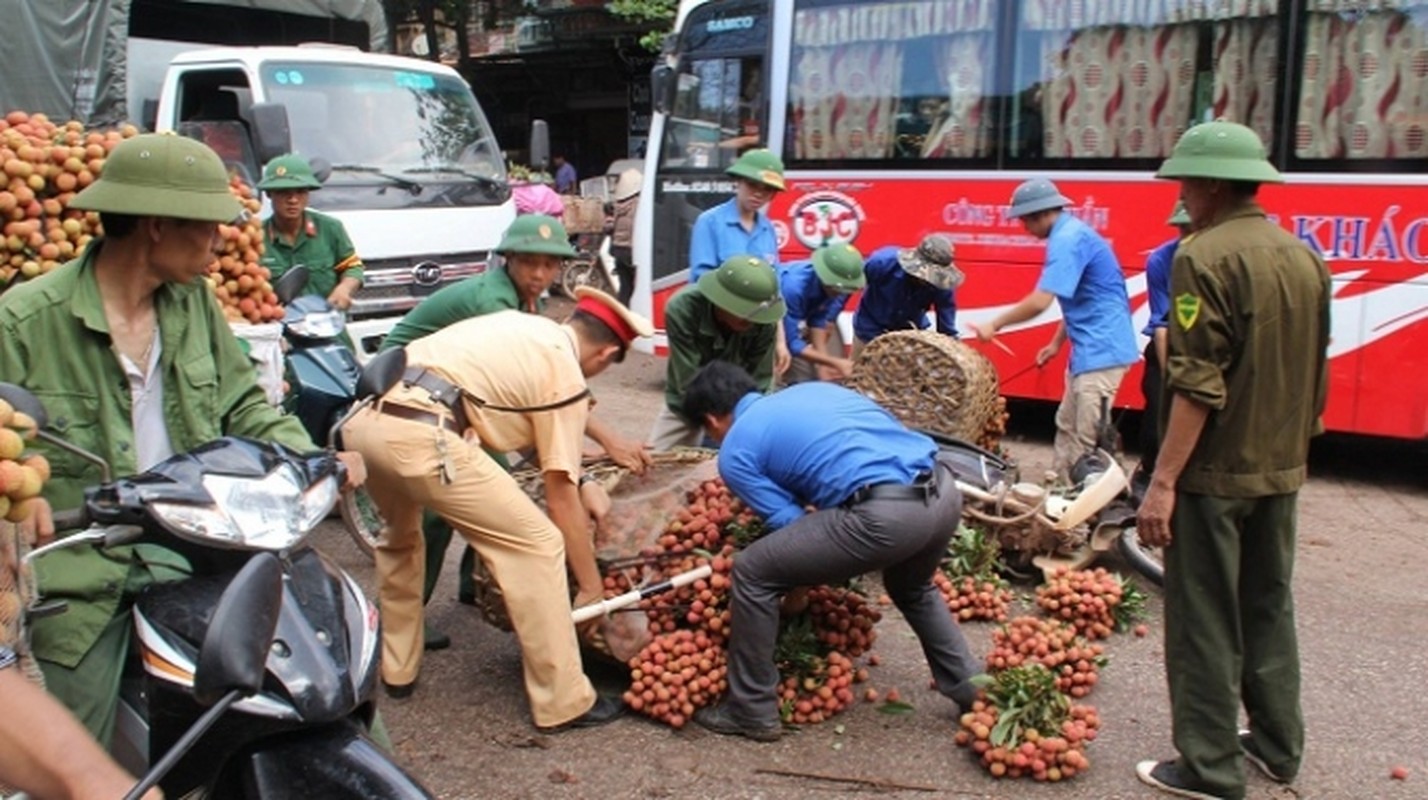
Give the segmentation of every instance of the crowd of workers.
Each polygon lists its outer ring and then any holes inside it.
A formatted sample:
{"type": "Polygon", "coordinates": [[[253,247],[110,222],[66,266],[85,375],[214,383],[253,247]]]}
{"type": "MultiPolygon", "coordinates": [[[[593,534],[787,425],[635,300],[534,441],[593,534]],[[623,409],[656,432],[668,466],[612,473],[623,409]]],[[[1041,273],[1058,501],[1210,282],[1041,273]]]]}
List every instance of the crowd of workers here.
{"type": "MultiPolygon", "coordinates": [[[[424,626],[424,608],[454,530],[476,552],[501,587],[521,649],[532,722],[545,732],[607,723],[622,713],[619,699],[599,695],[585,675],[570,610],[602,595],[589,532],[608,509],[608,497],[581,472],[587,435],[621,465],[640,473],[654,450],[704,442],[719,447],[719,474],[768,523],[769,533],[735,557],[727,697],[694,717],[709,730],[767,742],[780,737],[773,651],[780,605],[803,588],[876,571],[920,641],[938,691],[966,710],[980,666],[930,580],[960,517],[961,499],[934,442],[837,382],[854,363],[833,340],[834,320],[859,290],[852,353],[883,332],[918,327],[957,337],[955,293],[962,281],[951,240],[937,235],[863,255],[849,243],[823,247],[801,262],[780,265],[766,205],[784,186],[782,162],[770,150],[750,149],[729,168],[736,194],[695,222],[688,285],[668,301],[665,404],[644,441],[623,437],[596,420],[587,380],[624,358],[635,339],[653,334],[651,323],[608,294],[584,288],[563,323],[541,314],[544,295],[573,251],[559,219],[537,214],[518,216],[498,246],[504,265],[440,291],[409,312],[383,345],[407,349],[404,378],[344,427],[348,488],[364,482],[386,522],[375,556],[382,625],[381,684],[396,699],[418,690],[422,653],[450,640],[424,626]],[[510,476],[504,453],[530,451],[543,476],[544,510],[510,476]]],[[[1304,749],[1291,592],[1296,496],[1324,400],[1329,284],[1321,259],[1267,219],[1253,198],[1260,184],[1281,181],[1252,130],[1218,120],[1189,129],[1158,173],[1181,184],[1175,236],[1152,259],[1147,398],[1163,435],[1149,441],[1139,475],[1141,537],[1166,549],[1166,653],[1176,758],[1137,766],[1143,782],[1189,797],[1243,797],[1246,760],[1280,782],[1294,779],[1304,749]],[[1251,727],[1236,727],[1243,706],[1251,727]]],[[[202,283],[218,225],[239,215],[221,163],[204,145],[173,135],[139,135],[115,149],[101,178],[72,201],[101,215],[105,232],[78,260],[0,296],[0,379],[22,383],[45,400],[58,435],[105,457],[118,475],[136,472],[220,435],[237,434],[317,450],[299,424],[268,404],[241,349],[202,283]]],[[[109,740],[135,593],[182,571],[158,546],[138,545],[105,553],[74,549],[40,560],[38,578],[48,596],[68,601],[68,613],[35,621],[31,646],[53,698],[16,682],[12,649],[0,648],[0,722],[0,781],[48,797],[111,797],[127,779],[100,751],[109,740]],[[44,712],[64,721],[37,738],[24,721],[44,712]]],[[[1055,467],[1062,471],[1095,440],[1100,408],[1139,357],[1122,270],[1105,239],[1065,210],[1073,201],[1040,177],[1016,188],[1009,213],[1046,244],[1046,262],[1034,291],[971,335],[985,341],[1059,303],[1062,321],[1037,363],[1071,346],[1065,394],[1056,415],[1055,467]]],[[[276,274],[299,260],[315,268],[309,287],[343,309],[361,281],[361,263],[340,223],[305,206],[318,182],[304,159],[288,155],[267,165],[261,187],[273,197],[265,258],[276,274]]],[[[48,508],[72,508],[97,475],[90,465],[57,457],[39,512],[14,531],[32,542],[56,536],[48,508]]]]}

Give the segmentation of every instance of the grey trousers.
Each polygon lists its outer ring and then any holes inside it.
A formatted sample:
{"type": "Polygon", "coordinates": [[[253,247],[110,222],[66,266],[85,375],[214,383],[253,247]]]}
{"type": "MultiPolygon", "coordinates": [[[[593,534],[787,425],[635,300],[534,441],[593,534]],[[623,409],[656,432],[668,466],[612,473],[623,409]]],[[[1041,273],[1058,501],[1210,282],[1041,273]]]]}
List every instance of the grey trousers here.
{"type": "Polygon", "coordinates": [[[962,502],[950,469],[940,464],[935,476],[937,495],[925,501],[910,499],[873,499],[851,506],[819,510],[761,538],[734,557],[731,632],[728,646],[729,690],[723,705],[732,717],[748,725],[770,725],[779,723],[776,689],[779,677],[774,660],[781,596],[795,587],[839,583],[870,571],[881,570],[885,588],[918,637],[938,690],[967,710],[976,692],[969,679],[983,671],[982,664],[973,654],[939,591],[930,581],[958,524],[962,502]]]}

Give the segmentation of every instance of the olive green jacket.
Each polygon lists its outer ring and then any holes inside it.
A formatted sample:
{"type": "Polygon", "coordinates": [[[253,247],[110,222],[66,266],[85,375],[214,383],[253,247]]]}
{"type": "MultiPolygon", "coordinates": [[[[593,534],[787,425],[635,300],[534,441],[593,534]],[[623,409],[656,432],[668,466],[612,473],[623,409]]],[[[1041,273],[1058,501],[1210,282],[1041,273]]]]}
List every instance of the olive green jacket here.
{"type": "Polygon", "coordinates": [[[777,328],[776,324],[754,325],[744,332],[727,331],[719,325],[715,313],[715,306],[692,284],[677,292],[667,303],[665,310],[665,324],[668,342],[668,355],[665,389],[665,398],[668,409],[681,416],[685,387],[699,369],[713,360],[723,360],[741,367],[750,374],[761,391],[768,392],[773,390],[773,370],[777,328]]]}
{"type": "Polygon", "coordinates": [[[1309,439],[1319,431],[1327,394],[1327,349],[1330,333],[1331,277],[1321,258],[1291,234],[1268,220],[1257,204],[1251,203],[1221,215],[1215,223],[1181,244],[1172,265],[1165,393],[1182,395],[1212,410],[1177,486],[1180,491],[1223,497],[1259,497],[1296,492],[1305,480],[1309,439]]]}
{"type": "MultiPolygon", "coordinates": [[[[434,293],[404,315],[382,342],[381,349],[404,346],[417,339],[436,332],[452,324],[474,317],[505,310],[524,310],[517,291],[504,267],[466,278],[434,293]]],[[[544,310],[545,302],[543,298],[537,301],[536,311],[544,310]]]]}
{"type": "MultiPolygon", "coordinates": [[[[49,417],[49,429],[58,436],[107,460],[115,477],[133,474],[137,469],[129,383],[112,347],[93,264],[94,256],[104,244],[102,239],[94,241],[79,259],[0,295],[0,379],[24,386],[43,402],[49,417]]],[[[199,280],[187,285],[169,284],[158,290],[155,301],[161,336],[164,415],[174,450],[181,453],[226,434],[276,441],[306,453],[317,449],[298,421],[268,404],[254,372],[206,285],[199,280]]],[[[78,547],[41,558],[38,573],[42,594],[70,600],[68,612],[38,621],[34,629],[37,656],[71,667],[85,654],[117,610],[131,562],[182,569],[182,560],[161,548],[143,545],[101,552],[78,547]]],[[[39,442],[29,443],[51,461],[52,473],[43,493],[57,511],[79,506],[85,488],[100,482],[99,468],[75,456],[39,442]]]]}

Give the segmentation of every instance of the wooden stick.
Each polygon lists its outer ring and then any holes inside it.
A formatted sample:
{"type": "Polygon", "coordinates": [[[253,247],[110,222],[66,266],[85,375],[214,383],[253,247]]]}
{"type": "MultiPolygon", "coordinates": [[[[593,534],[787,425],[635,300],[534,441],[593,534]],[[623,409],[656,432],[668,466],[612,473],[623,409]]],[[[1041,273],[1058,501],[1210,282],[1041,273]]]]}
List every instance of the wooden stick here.
{"type": "Polygon", "coordinates": [[[767,774],[791,777],[808,778],[841,783],[856,784],[880,788],[928,792],[938,792],[963,795],[968,794],[963,792],[950,792],[941,788],[900,783],[884,779],[853,777],[775,768],[756,768],[755,772],[761,774],[767,774]]]}

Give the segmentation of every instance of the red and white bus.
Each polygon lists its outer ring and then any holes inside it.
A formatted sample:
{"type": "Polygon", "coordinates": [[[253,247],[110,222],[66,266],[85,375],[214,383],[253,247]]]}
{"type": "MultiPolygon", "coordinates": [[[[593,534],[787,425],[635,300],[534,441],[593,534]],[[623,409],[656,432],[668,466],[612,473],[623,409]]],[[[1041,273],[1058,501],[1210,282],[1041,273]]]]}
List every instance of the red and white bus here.
{"type": "MultiPolygon", "coordinates": [[[[786,162],[788,187],[768,207],[787,263],[826,243],[851,242],[866,254],[883,245],[911,246],[934,231],[953,238],[966,281],[957,293],[959,323],[986,321],[1032,290],[1045,248],[1005,214],[1013,188],[1031,176],[1049,176],[1076,204],[1071,210],[1110,240],[1125,271],[1137,328],[1147,319],[1144,266],[1146,254],[1175,233],[1166,223],[1179,189],[1152,176],[1182,132],[1195,122],[1224,116],[1258,130],[1288,184],[1262,188],[1259,199],[1273,217],[1327,259],[1334,274],[1331,392],[1325,422],[1330,430],[1406,438],[1428,435],[1428,0],[685,0],[653,85],[655,105],[634,249],[639,275],[633,305],[662,327],[664,299],[687,282],[689,232],[699,212],[732,196],[733,184],[722,172],[750,139],[776,150],[786,162]]],[[[1016,355],[988,347],[1010,397],[1059,399],[1065,362],[1029,368],[1058,321],[1054,309],[999,337],[1016,355]]],[[[1118,405],[1140,405],[1137,371],[1124,382],[1118,405]]]]}

